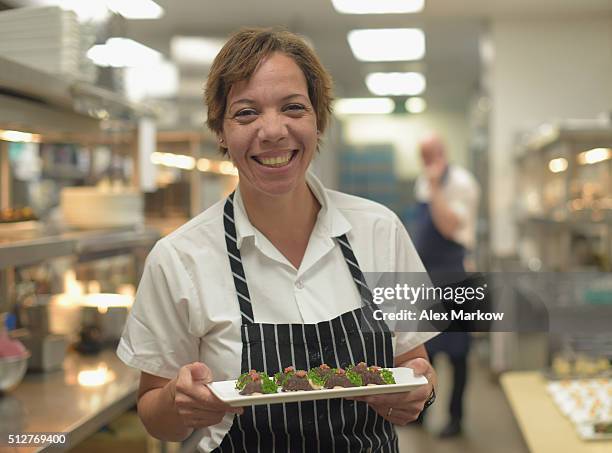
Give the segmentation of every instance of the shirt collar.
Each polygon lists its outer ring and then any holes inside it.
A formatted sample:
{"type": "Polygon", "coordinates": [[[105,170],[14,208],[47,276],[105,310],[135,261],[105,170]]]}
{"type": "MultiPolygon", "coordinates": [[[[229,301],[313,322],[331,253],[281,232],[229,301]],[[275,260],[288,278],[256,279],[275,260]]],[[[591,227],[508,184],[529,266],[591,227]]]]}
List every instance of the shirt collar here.
{"type": "MultiPolygon", "coordinates": [[[[331,238],[340,236],[351,230],[352,226],[331,200],[325,188],[321,182],[312,172],[308,171],[306,175],[306,181],[321,206],[315,227],[323,234],[331,238]]],[[[239,184],[234,197],[234,211],[237,239],[237,246],[240,250],[244,238],[251,237],[256,237],[256,230],[249,220],[243,202],[240,189],[239,184]]]]}

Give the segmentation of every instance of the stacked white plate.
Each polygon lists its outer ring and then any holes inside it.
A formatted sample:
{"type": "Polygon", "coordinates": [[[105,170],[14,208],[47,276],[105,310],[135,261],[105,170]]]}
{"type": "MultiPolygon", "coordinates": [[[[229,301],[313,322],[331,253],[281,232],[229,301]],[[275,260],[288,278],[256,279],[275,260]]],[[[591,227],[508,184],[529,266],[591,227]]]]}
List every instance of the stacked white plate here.
{"type": "Polygon", "coordinates": [[[129,189],[124,189],[120,191],[103,190],[95,187],[64,187],[61,192],[61,209],[65,223],[72,227],[82,229],[111,228],[124,227],[138,225],[144,223],[144,202],[142,193],[129,189]]]}
{"type": "Polygon", "coordinates": [[[69,76],[76,79],[83,79],[79,76],[83,73],[81,61],[85,58],[86,46],[82,39],[81,27],[74,12],[64,10],[56,6],[34,7],[12,9],[0,12],[0,56],[4,57],[49,73],[69,76]]]}

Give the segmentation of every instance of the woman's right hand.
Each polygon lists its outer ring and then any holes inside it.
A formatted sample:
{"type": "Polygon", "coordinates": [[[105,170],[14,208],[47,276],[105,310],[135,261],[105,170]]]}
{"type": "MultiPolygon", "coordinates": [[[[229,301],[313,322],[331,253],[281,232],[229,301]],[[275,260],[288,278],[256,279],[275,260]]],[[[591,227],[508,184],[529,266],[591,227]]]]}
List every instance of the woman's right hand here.
{"type": "Polygon", "coordinates": [[[174,404],[183,424],[187,427],[195,429],[219,424],[227,413],[242,414],[244,409],[232,407],[217,398],[206,385],[212,381],[212,372],[204,363],[195,362],[182,367],[172,386],[173,390],[174,404]]]}

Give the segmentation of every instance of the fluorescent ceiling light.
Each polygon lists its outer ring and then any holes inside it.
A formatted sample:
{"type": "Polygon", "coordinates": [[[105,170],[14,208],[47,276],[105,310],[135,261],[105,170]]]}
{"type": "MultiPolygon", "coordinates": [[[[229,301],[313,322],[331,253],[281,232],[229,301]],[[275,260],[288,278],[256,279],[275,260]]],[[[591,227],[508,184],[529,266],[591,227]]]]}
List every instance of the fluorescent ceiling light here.
{"type": "Polygon", "coordinates": [[[345,14],[390,14],[413,13],[423,11],[425,0],[332,0],[332,4],[337,12],[345,14]]]}
{"type": "Polygon", "coordinates": [[[406,100],[405,105],[406,110],[410,113],[416,114],[421,113],[425,111],[427,107],[427,103],[423,98],[419,97],[412,97],[406,100]]]}
{"type": "Polygon", "coordinates": [[[419,95],[425,91],[426,85],[425,77],[421,74],[416,72],[411,72],[403,73],[396,72],[392,73],[371,73],[366,78],[366,84],[369,90],[374,94],[380,96],[415,96],[419,95]]]}
{"type": "Polygon", "coordinates": [[[185,64],[210,65],[222,47],[225,41],[221,39],[201,37],[196,37],[176,36],[171,39],[171,51],[172,59],[180,64],[185,64]]]}
{"type": "Polygon", "coordinates": [[[106,4],[110,10],[122,16],[127,19],[158,19],[162,17],[164,13],[164,9],[152,0],[106,0],[106,4]]]}
{"type": "Polygon", "coordinates": [[[159,52],[136,41],[126,38],[116,38],[109,38],[105,44],[92,46],[87,53],[87,57],[91,59],[98,66],[126,67],[143,66],[149,66],[159,64],[162,60],[162,56],[159,52]]]}
{"type": "Polygon", "coordinates": [[[337,115],[362,114],[388,114],[393,112],[395,108],[395,104],[393,100],[389,98],[347,98],[343,99],[340,99],[334,102],[334,113],[337,115]]]}
{"type": "Polygon", "coordinates": [[[612,154],[612,149],[608,148],[597,148],[587,151],[583,152],[578,155],[578,162],[583,165],[588,164],[593,164],[601,162],[611,158],[612,154]]]}
{"type": "Polygon", "coordinates": [[[567,159],[563,158],[557,158],[550,160],[550,161],[548,166],[550,171],[554,173],[559,173],[565,171],[568,167],[568,163],[567,159]]]}
{"type": "Polygon", "coordinates": [[[403,29],[373,29],[353,30],[348,33],[348,41],[355,58],[361,61],[405,61],[418,60],[423,58],[425,54],[425,37],[423,31],[418,29],[401,28],[403,29]]]}
{"type": "Polygon", "coordinates": [[[179,74],[176,65],[168,61],[159,61],[153,65],[145,66],[129,67],[125,69],[124,76],[124,85],[126,96],[133,101],[138,102],[144,99],[152,99],[171,98],[177,95],[179,87],[179,74]]]}

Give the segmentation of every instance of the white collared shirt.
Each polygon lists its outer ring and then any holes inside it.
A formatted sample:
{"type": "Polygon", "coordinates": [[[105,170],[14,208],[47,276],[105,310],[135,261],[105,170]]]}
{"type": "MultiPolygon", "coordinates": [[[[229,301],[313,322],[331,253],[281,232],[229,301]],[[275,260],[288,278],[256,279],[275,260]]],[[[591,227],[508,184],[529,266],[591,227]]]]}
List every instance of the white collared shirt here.
{"type": "MultiPolygon", "coordinates": [[[[175,377],[182,366],[197,361],[205,363],[212,371],[214,380],[235,379],[240,373],[242,346],[240,332],[241,318],[225,244],[223,224],[223,199],[157,243],[149,255],[133,306],[117,351],[118,356],[127,364],[148,373],[170,379],[175,377]]],[[[395,214],[384,206],[361,198],[325,189],[313,174],[307,173],[307,182],[321,206],[316,222],[300,267],[296,269],[248,219],[238,189],[234,198],[237,241],[248,282],[255,322],[279,324],[294,323],[315,323],[332,319],[361,305],[360,298],[340,248],[332,238],[346,233],[363,272],[424,272],[423,266],[405,229],[395,214]]],[[[204,451],[209,451],[217,447],[231,426],[234,415],[228,414],[220,424],[200,430],[204,436],[198,447],[204,451]]],[[[395,337],[395,356],[411,350],[436,334],[429,333],[398,332],[395,337]]]]}

